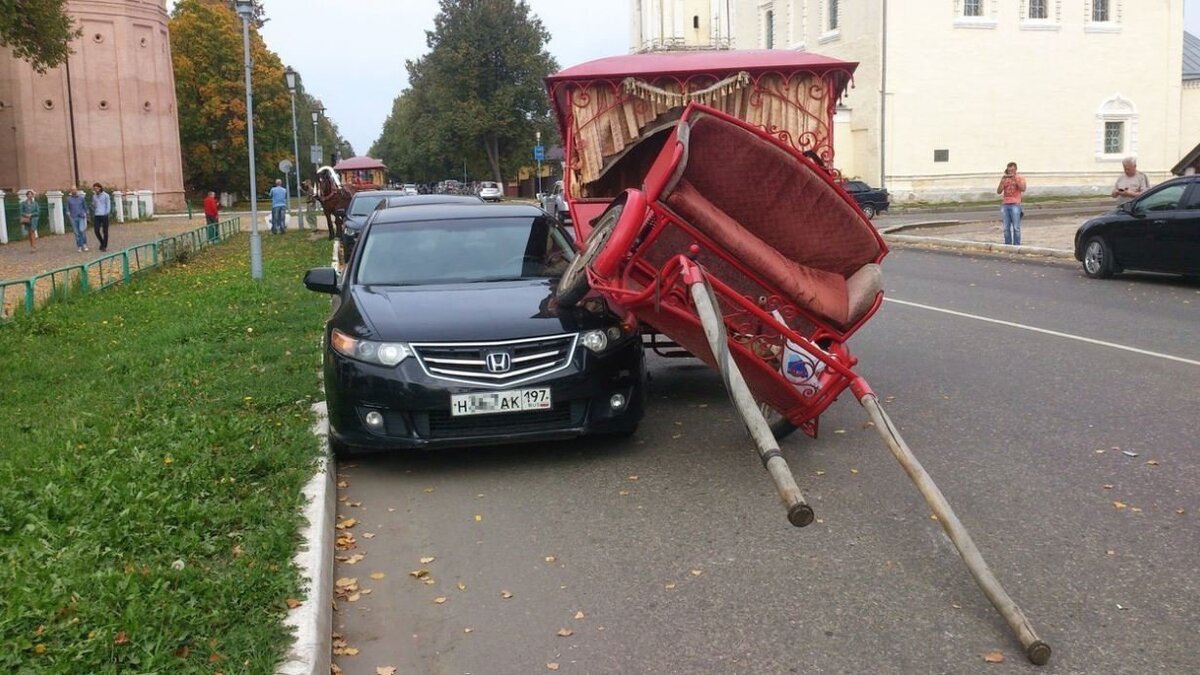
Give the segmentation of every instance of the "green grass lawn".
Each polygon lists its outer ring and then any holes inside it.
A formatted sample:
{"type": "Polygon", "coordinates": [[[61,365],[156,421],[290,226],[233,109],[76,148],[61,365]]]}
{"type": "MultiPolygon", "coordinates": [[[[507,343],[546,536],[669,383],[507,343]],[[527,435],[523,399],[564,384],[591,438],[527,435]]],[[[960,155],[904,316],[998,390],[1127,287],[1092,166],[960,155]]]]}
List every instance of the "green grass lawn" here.
{"type": "Polygon", "coordinates": [[[311,477],[320,448],[311,431],[310,405],[320,397],[320,329],[329,307],[328,297],[306,291],[300,282],[304,270],[328,261],[329,243],[294,234],[263,238],[264,279],[250,280],[247,234],[123,286],[47,307],[0,329],[0,658],[3,672],[272,673],[288,638],[281,622],[289,599],[305,597],[291,560],[296,547],[302,485],[311,477]]]}

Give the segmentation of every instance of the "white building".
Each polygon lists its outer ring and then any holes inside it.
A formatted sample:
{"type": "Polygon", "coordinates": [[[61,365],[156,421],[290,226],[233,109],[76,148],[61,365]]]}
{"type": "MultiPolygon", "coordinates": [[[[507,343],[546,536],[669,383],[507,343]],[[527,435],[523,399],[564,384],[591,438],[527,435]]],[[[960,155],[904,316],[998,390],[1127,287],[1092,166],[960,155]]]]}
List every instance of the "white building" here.
{"type": "Polygon", "coordinates": [[[990,197],[1007,162],[1017,161],[1034,194],[1107,194],[1125,156],[1137,156],[1140,168],[1158,181],[1200,141],[1200,81],[1182,81],[1184,54],[1183,0],[891,0],[735,0],[731,18],[735,47],[807,50],[860,63],[835,130],[837,165],[843,174],[886,185],[898,201],[990,197]]]}
{"type": "Polygon", "coordinates": [[[656,51],[690,49],[727,49],[731,47],[731,13],[733,9],[733,0],[631,0],[631,52],[635,53],[656,51]]]}

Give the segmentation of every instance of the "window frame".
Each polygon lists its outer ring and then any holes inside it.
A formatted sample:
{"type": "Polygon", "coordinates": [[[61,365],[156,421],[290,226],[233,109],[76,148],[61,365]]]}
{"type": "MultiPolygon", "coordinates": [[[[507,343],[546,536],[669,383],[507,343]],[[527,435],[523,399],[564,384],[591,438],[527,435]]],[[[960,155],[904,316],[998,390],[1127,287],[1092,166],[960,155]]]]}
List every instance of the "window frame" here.
{"type": "Polygon", "coordinates": [[[1096,137],[1095,160],[1103,162],[1119,162],[1127,156],[1138,156],[1138,146],[1139,115],[1133,102],[1117,93],[1102,102],[1095,113],[1095,133],[1096,137]],[[1122,122],[1122,148],[1120,152],[1109,152],[1106,143],[1106,133],[1107,123],[1122,122]]]}
{"type": "Polygon", "coordinates": [[[953,27],[969,29],[994,29],[998,26],[997,13],[997,0],[978,0],[979,15],[967,14],[967,0],[953,0],[953,27]]]}

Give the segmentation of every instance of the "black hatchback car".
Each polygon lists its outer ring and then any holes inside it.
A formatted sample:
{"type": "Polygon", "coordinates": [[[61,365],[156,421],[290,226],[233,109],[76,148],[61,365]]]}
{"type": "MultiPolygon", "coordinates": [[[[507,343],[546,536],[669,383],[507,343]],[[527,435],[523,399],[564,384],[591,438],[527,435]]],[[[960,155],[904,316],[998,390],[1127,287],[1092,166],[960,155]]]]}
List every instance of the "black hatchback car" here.
{"type": "Polygon", "coordinates": [[[886,189],[873,188],[863,181],[849,180],[844,182],[842,186],[855,200],[868,218],[872,218],[879,213],[887,211],[890,205],[890,195],[886,189]]]}
{"type": "Polygon", "coordinates": [[[1177,178],[1164,182],[1107,214],[1088,220],[1075,232],[1074,257],[1081,262],[1086,275],[1095,278],[1104,278],[1126,270],[1134,270],[1200,276],[1200,176],[1195,175],[1177,178]]]}
{"type": "Polygon", "coordinates": [[[311,269],[303,281],[309,289],[335,295],[333,312],[325,328],[324,377],[333,451],[343,455],[355,448],[424,448],[563,439],[590,433],[633,434],[644,410],[645,374],[641,342],[635,328],[625,323],[597,296],[569,309],[559,308],[553,298],[561,274],[575,254],[570,239],[555,220],[533,205],[434,204],[379,209],[369,218],[354,254],[340,278],[332,267],[311,269]]]}

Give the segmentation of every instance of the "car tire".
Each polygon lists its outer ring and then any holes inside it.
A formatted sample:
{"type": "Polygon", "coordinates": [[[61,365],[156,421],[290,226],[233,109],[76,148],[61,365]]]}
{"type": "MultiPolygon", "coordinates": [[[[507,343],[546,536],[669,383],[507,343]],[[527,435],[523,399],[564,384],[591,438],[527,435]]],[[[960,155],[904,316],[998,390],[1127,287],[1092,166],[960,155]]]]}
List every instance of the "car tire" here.
{"type": "Polygon", "coordinates": [[[1082,264],[1085,275],[1091,278],[1107,278],[1113,275],[1114,266],[1111,248],[1103,238],[1098,235],[1089,239],[1084,246],[1082,264]]]}
{"type": "Polygon", "coordinates": [[[557,291],[557,299],[559,306],[572,307],[585,297],[590,289],[586,270],[595,260],[616,227],[625,204],[621,202],[613,205],[600,217],[585,243],[586,248],[572,260],[560,278],[557,291]]]}
{"type": "Polygon", "coordinates": [[[354,451],[352,447],[338,440],[331,435],[328,435],[328,443],[330,454],[336,459],[349,459],[355,455],[354,451]]]}
{"type": "Polygon", "coordinates": [[[864,215],[869,219],[873,219],[877,213],[876,207],[872,204],[868,203],[861,206],[864,215]]]}

